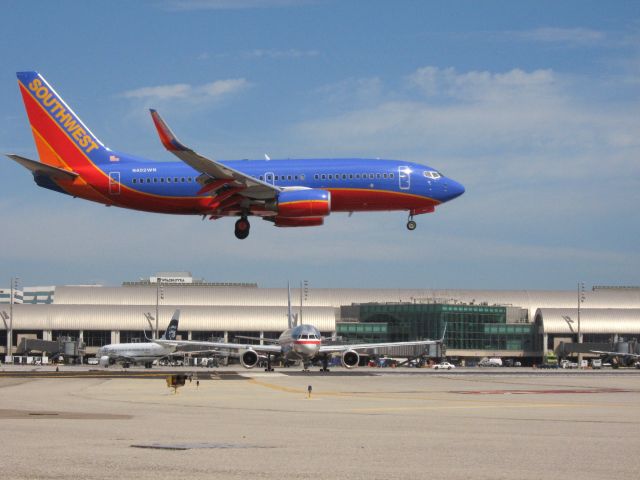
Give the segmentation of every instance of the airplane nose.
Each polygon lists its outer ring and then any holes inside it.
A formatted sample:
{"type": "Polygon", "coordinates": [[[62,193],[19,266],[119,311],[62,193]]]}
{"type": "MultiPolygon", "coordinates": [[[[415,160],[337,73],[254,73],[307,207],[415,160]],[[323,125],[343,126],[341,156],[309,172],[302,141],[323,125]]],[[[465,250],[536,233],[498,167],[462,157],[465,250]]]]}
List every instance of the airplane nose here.
{"type": "Polygon", "coordinates": [[[453,180],[449,180],[448,185],[448,196],[447,200],[451,200],[456,198],[465,193],[465,187],[461,184],[453,180]]]}

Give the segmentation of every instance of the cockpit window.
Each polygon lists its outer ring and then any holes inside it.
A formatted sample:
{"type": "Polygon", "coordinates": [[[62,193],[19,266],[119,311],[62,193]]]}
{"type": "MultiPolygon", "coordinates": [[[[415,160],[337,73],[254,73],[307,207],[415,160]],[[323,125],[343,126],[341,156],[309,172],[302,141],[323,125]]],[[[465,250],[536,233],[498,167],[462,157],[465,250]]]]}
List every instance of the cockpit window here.
{"type": "Polygon", "coordinates": [[[441,176],[441,174],[435,171],[424,171],[423,174],[426,177],[432,179],[439,179],[441,176]]]}

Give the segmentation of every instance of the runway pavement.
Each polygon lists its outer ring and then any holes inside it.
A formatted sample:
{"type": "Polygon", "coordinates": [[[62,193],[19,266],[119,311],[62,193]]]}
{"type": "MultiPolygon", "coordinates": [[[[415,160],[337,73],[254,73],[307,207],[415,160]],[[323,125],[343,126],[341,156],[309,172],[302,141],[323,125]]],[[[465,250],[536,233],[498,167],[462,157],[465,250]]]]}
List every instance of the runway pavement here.
{"type": "Polygon", "coordinates": [[[459,479],[537,479],[548,477],[595,479],[615,477],[636,478],[640,430],[640,376],[636,370],[587,372],[537,371],[530,369],[500,369],[491,373],[477,369],[442,373],[419,369],[382,369],[303,374],[290,370],[273,373],[232,369],[190,370],[198,374],[175,394],[165,385],[166,370],[129,369],[123,375],[64,366],[59,373],[47,368],[7,367],[0,374],[0,423],[4,437],[0,458],[5,478],[170,479],[228,478],[233,479],[310,478],[400,479],[436,478],[459,479]]]}

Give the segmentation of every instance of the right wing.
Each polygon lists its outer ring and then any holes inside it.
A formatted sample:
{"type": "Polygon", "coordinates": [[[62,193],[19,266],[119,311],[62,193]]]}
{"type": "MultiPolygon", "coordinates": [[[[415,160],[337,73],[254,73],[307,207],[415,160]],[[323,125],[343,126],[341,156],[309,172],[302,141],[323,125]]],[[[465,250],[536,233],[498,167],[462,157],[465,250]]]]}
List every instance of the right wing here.
{"type": "Polygon", "coordinates": [[[242,339],[247,340],[262,341],[268,343],[273,343],[271,344],[279,343],[279,339],[265,338],[255,337],[239,335],[235,335],[233,339],[242,339]]]}
{"type": "Polygon", "coordinates": [[[243,344],[220,342],[194,341],[182,340],[174,340],[154,339],[153,342],[161,345],[178,347],[183,346],[197,346],[202,348],[234,350],[238,351],[245,350],[252,350],[259,352],[278,354],[282,352],[280,345],[263,345],[243,344]]]}

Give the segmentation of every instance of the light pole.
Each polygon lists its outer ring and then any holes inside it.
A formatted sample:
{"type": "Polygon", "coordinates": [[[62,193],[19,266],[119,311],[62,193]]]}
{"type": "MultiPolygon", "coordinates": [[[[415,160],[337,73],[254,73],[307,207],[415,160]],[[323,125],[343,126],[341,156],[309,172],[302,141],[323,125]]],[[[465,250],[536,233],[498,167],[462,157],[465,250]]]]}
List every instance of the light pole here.
{"type": "Polygon", "coordinates": [[[15,294],[15,290],[17,290],[19,279],[19,277],[11,277],[10,303],[9,331],[7,346],[7,354],[9,359],[12,364],[13,362],[13,307],[15,294]]]}
{"type": "Polygon", "coordinates": [[[578,367],[582,369],[582,353],[580,349],[582,344],[581,321],[581,305],[585,299],[584,282],[578,282],[577,287],[578,301],[577,306],[578,340],[578,367]]]}
{"type": "Polygon", "coordinates": [[[159,317],[159,303],[160,299],[164,300],[164,292],[159,278],[157,278],[156,283],[156,304],[155,327],[155,333],[154,338],[157,339],[159,338],[159,327],[158,323],[159,317]]]}

